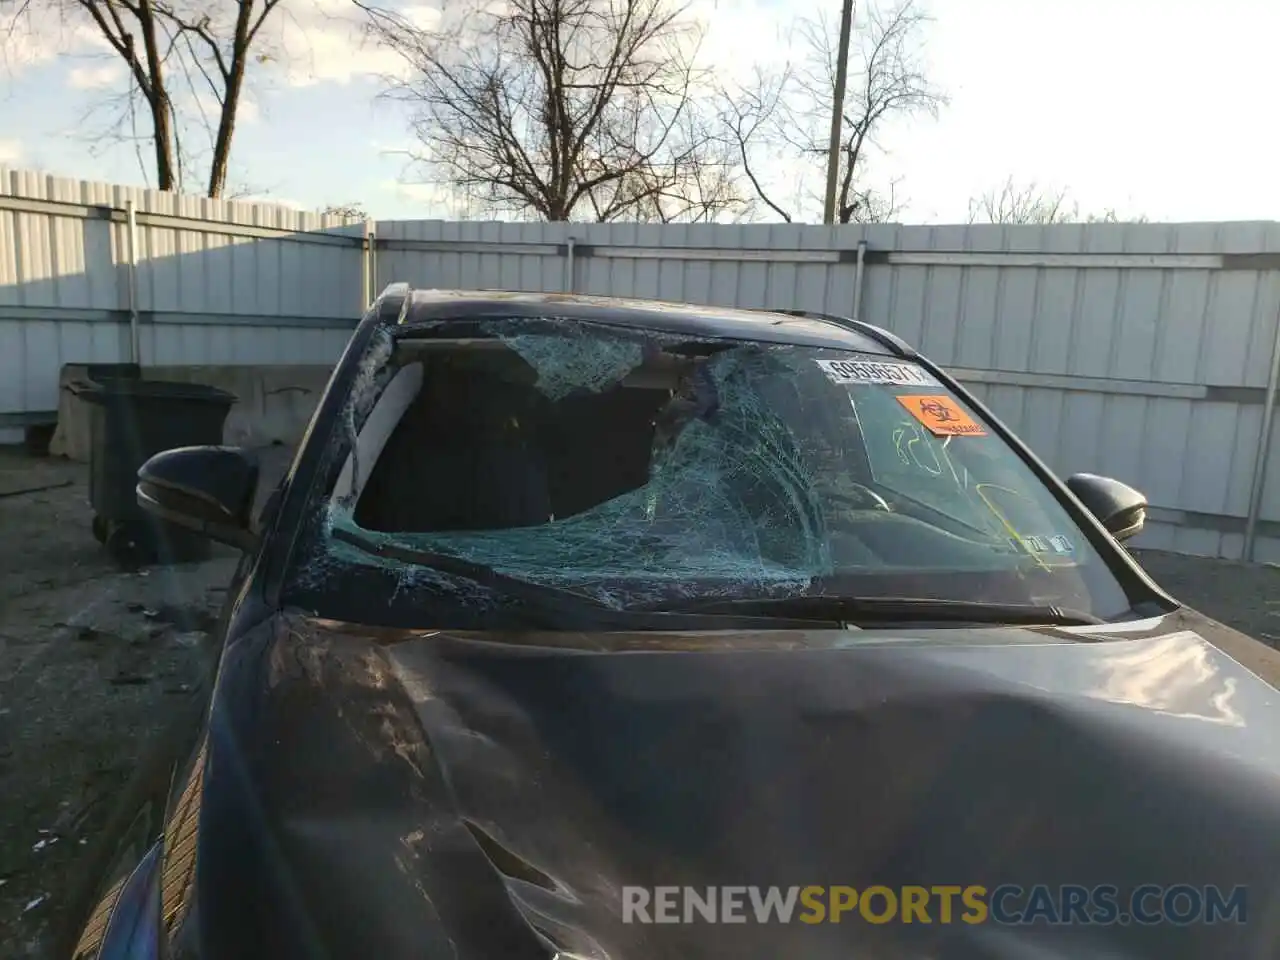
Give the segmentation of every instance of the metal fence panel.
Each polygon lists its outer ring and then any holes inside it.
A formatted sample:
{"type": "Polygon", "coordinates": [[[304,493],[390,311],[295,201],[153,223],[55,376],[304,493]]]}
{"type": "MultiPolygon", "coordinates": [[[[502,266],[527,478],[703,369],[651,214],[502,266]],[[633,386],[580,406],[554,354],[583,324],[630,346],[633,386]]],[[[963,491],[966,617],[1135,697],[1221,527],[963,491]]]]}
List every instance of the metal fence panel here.
{"type": "Polygon", "coordinates": [[[69,362],[122,362],[132,358],[131,320],[135,315],[142,364],[329,362],[337,358],[365,303],[365,225],[268,204],[228,202],[0,169],[0,428],[46,418],[57,406],[58,370],[69,362]]]}

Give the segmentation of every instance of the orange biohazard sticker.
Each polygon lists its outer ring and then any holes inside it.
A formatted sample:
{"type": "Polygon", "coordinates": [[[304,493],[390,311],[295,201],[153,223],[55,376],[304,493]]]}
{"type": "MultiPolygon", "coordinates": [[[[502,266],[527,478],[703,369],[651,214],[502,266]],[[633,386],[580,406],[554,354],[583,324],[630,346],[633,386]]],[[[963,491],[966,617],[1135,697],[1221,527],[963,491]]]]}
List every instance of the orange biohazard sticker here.
{"type": "Polygon", "coordinates": [[[896,398],[911,414],[914,418],[936,436],[986,436],[986,430],[965,413],[954,399],[945,395],[905,395],[896,398]]]}

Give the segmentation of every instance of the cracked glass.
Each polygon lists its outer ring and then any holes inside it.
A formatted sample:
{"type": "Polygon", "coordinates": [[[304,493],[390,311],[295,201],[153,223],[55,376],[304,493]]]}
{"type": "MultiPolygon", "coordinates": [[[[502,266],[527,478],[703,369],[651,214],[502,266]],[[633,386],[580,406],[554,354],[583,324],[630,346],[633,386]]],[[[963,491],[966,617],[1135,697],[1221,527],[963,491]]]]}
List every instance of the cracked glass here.
{"type": "Polygon", "coordinates": [[[1056,604],[1108,616],[1128,608],[1124,592],[1068,513],[1019,456],[970,409],[921,367],[892,358],[807,346],[687,337],[579,320],[514,318],[443,322],[375,337],[334,443],[362,480],[347,490],[335,489],[322,506],[317,541],[301,579],[320,588],[352,568],[378,571],[391,585],[391,599],[426,590],[476,606],[498,603],[500,591],[425,566],[376,554],[380,544],[454,557],[524,580],[573,589],[617,609],[675,599],[785,595],[830,590],[846,594],[1004,600],[1056,604]],[[378,410],[397,372],[412,368],[420,387],[393,417],[378,410]]]}

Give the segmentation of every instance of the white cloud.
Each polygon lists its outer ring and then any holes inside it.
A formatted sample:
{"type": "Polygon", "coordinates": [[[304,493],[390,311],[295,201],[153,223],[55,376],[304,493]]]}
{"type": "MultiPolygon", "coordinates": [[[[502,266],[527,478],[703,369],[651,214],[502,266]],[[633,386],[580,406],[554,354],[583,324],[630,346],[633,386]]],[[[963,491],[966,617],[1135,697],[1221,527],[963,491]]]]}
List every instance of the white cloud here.
{"type": "Polygon", "coordinates": [[[448,185],[427,183],[389,181],[380,184],[381,189],[392,194],[398,202],[410,206],[406,214],[418,213],[434,218],[450,220],[470,220],[479,218],[483,213],[476,204],[448,185]]]}
{"type": "MultiPolygon", "coordinates": [[[[175,105],[188,121],[202,122],[215,130],[221,113],[221,104],[209,89],[201,90],[185,90],[175,96],[175,105]]],[[[258,122],[261,116],[259,107],[248,88],[243,88],[235,117],[238,125],[249,125],[258,122]]]]}
{"type": "Polygon", "coordinates": [[[61,54],[79,54],[97,52],[114,52],[98,29],[85,21],[61,16],[53,4],[32,3],[22,12],[0,12],[0,63],[14,74],[49,63],[61,54]]]}
{"type": "Polygon", "coordinates": [[[22,15],[10,12],[0,14],[0,51],[4,66],[14,73],[48,62],[56,56],[60,49],[62,36],[65,32],[58,21],[43,6],[22,15]]]}
{"type": "Polygon", "coordinates": [[[122,78],[124,71],[123,65],[113,64],[105,64],[94,67],[77,67],[70,70],[67,79],[67,85],[74,89],[83,90],[97,89],[112,85],[122,78]]]}
{"type": "Polygon", "coordinates": [[[24,154],[22,145],[17,141],[0,139],[0,164],[13,165],[17,165],[22,161],[24,154]]]}
{"type": "MultiPolygon", "coordinates": [[[[310,4],[291,8],[289,16],[278,16],[268,23],[271,29],[269,43],[279,51],[278,63],[289,86],[301,87],[326,82],[345,84],[368,77],[403,74],[406,68],[402,58],[372,42],[365,34],[362,22],[345,0],[311,0],[310,4]]],[[[435,10],[425,4],[400,8],[415,23],[429,24],[435,10]]]]}
{"type": "MultiPolygon", "coordinates": [[[[401,57],[367,37],[359,14],[353,13],[349,0],[313,0],[291,7],[288,16],[276,15],[264,30],[264,40],[273,50],[272,63],[289,86],[302,87],[328,82],[346,84],[366,78],[386,76],[406,77],[408,68],[401,57]]],[[[686,15],[705,30],[698,58],[725,79],[743,78],[755,64],[784,63],[789,53],[783,34],[799,9],[778,8],[764,0],[695,0],[686,15]]],[[[414,27],[426,30],[438,27],[445,13],[440,4],[383,0],[414,27]]]]}
{"type": "MultiPolygon", "coordinates": [[[[308,86],[325,81],[348,83],[361,77],[403,73],[404,63],[398,56],[366,40],[362,22],[353,11],[349,0],[298,0],[272,15],[260,35],[262,53],[269,53],[268,67],[281,72],[289,86],[308,86]]],[[[66,20],[45,4],[35,4],[20,17],[8,11],[0,13],[0,66],[15,74],[29,68],[50,63],[60,54],[72,55],[105,51],[115,55],[100,32],[85,19],[66,20]]],[[[120,78],[119,66],[80,66],[70,69],[66,83],[75,90],[103,88],[120,78]]],[[[415,25],[430,26],[439,18],[439,9],[421,2],[402,5],[399,10],[415,25]]],[[[226,24],[217,23],[215,27],[220,33],[226,24]]]]}
{"type": "Polygon", "coordinates": [[[442,19],[443,11],[439,8],[426,5],[411,5],[401,8],[400,13],[411,25],[419,29],[426,30],[433,29],[439,25],[442,19]]]}
{"type": "Polygon", "coordinates": [[[744,81],[756,67],[781,68],[794,54],[790,32],[795,19],[810,12],[812,4],[807,2],[784,5],[747,0],[735,0],[729,4],[722,0],[693,0],[685,14],[703,31],[698,53],[700,62],[714,71],[718,79],[728,85],[734,81],[744,81]]]}
{"type": "Polygon", "coordinates": [[[425,183],[405,183],[394,181],[389,181],[383,184],[384,188],[390,189],[396,193],[399,198],[421,203],[438,203],[445,199],[449,193],[447,189],[435,184],[425,183]]]}
{"type": "Polygon", "coordinates": [[[344,31],[326,28],[306,30],[291,27],[286,30],[285,50],[286,54],[285,79],[290,86],[305,87],[328,81],[344,84],[367,77],[400,74],[405,68],[403,61],[390,51],[375,48],[359,40],[353,41],[344,31]]]}

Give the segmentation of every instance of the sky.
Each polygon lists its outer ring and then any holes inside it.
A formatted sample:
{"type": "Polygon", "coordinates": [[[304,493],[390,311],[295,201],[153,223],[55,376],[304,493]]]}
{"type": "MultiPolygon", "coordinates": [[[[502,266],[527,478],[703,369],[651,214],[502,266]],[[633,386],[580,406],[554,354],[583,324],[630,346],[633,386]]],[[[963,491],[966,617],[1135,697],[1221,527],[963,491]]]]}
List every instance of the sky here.
{"type": "MultiPolygon", "coordinates": [[[[1085,211],[1110,209],[1159,221],[1280,220],[1275,45],[1280,33],[1280,2],[1266,0],[985,0],[925,0],[934,20],[921,37],[931,81],[951,99],[939,116],[892,124],[883,131],[873,173],[897,180],[902,222],[957,223],[967,220],[970,200],[1009,180],[1067,193],[1085,211]]],[[[379,74],[399,67],[390,55],[372,48],[336,13],[342,0],[296,0],[293,16],[275,25],[280,64],[259,71],[237,133],[231,182],[240,192],[309,209],[357,202],[378,219],[447,217],[451,209],[438,188],[406,182],[407,122],[396,106],[378,99],[379,74]]],[[[121,71],[89,33],[44,25],[12,42],[0,70],[0,164],[113,183],[145,184],[134,147],[95,143],[93,119],[120,84],[121,71]]],[[[697,0],[709,32],[703,52],[718,71],[740,71],[754,58],[769,57],[770,41],[794,16],[817,9],[819,0],[697,0]]],[[[839,0],[825,0],[834,19],[839,0]]]]}

